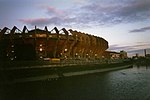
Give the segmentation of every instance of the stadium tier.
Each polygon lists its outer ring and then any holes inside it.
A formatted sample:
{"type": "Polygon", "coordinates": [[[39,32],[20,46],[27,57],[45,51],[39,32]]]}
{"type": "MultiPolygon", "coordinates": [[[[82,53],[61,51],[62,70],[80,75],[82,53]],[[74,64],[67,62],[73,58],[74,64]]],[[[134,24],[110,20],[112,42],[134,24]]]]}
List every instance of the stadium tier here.
{"type": "Polygon", "coordinates": [[[4,28],[0,30],[0,59],[3,60],[36,60],[40,59],[47,60],[52,58],[67,59],[100,59],[102,58],[104,53],[108,48],[108,42],[104,39],[100,37],[76,31],[71,30],[73,29],[67,30],[63,28],[59,31],[55,26],[55,28],[49,31],[47,27],[46,26],[44,30],[36,28],[32,30],[28,30],[26,26],[24,26],[23,31],[19,30],[15,25],[12,29],[5,27],[4,28]]]}

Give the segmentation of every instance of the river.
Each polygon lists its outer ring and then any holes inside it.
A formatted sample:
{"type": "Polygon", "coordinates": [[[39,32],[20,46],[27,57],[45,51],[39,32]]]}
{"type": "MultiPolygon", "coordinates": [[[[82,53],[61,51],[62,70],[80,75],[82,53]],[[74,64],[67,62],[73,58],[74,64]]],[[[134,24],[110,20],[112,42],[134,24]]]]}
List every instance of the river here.
{"type": "Polygon", "coordinates": [[[120,70],[113,71],[94,74],[80,76],[76,76],[58,79],[40,81],[36,82],[30,82],[20,83],[5,85],[1,85],[0,88],[0,100],[150,100],[150,66],[133,66],[133,68],[124,69],[120,70]]]}

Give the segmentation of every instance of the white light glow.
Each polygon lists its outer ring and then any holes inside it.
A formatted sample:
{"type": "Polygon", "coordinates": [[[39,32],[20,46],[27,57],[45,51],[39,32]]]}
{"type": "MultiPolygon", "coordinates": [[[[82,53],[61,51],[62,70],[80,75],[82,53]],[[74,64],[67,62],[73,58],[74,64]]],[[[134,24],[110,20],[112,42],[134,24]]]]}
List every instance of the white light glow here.
{"type": "Polygon", "coordinates": [[[42,47],[41,49],[40,47],[40,51],[43,51],[42,47]]]}

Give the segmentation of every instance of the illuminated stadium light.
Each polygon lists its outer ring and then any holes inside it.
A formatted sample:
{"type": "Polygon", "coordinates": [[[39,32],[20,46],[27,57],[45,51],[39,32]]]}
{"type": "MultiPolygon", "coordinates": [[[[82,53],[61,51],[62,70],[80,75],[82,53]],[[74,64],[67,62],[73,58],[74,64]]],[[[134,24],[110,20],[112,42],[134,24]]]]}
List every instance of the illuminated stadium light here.
{"type": "Polygon", "coordinates": [[[67,49],[64,50],[67,51],[67,49]]]}
{"type": "Polygon", "coordinates": [[[42,46],[42,44],[39,45],[42,46]]]}
{"type": "Polygon", "coordinates": [[[14,49],[13,51],[10,52],[14,53],[14,49]]]}
{"type": "Polygon", "coordinates": [[[41,49],[40,47],[40,51],[43,51],[42,47],[41,49]]]}
{"type": "Polygon", "coordinates": [[[64,57],[67,58],[67,56],[64,57]]]}

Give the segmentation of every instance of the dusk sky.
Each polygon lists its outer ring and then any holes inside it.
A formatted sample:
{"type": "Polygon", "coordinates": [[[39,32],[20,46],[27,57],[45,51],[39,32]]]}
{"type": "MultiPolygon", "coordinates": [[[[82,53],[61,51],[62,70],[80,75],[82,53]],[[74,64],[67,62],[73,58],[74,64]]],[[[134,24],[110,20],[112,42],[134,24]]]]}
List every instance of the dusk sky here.
{"type": "Polygon", "coordinates": [[[53,29],[54,27],[58,27],[58,29],[64,28],[71,29],[98,36],[105,38],[109,43],[109,50],[116,51],[124,50],[127,51],[129,56],[134,55],[136,53],[140,53],[140,55],[143,55],[143,49],[147,49],[147,52],[150,53],[150,0],[0,0],[0,29],[7,27],[11,29],[13,26],[17,26],[21,31],[25,24],[29,30],[34,28],[36,24],[38,28],[44,29],[45,26],[47,26],[49,30],[53,29]]]}

